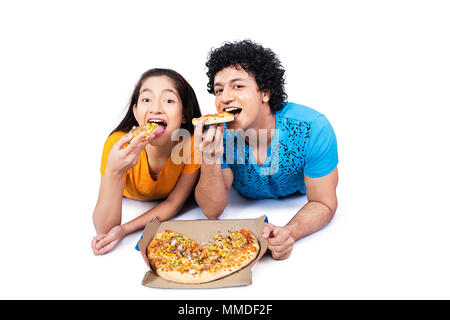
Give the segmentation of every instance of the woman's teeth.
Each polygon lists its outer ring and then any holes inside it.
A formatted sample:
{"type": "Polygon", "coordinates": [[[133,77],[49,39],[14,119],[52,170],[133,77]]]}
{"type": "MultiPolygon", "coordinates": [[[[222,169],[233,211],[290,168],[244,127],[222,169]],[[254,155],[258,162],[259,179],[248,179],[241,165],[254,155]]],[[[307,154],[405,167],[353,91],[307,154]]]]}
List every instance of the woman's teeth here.
{"type": "Polygon", "coordinates": [[[149,120],[150,123],[155,123],[159,125],[167,126],[167,125],[164,121],[155,119],[156,120],[149,120]]]}

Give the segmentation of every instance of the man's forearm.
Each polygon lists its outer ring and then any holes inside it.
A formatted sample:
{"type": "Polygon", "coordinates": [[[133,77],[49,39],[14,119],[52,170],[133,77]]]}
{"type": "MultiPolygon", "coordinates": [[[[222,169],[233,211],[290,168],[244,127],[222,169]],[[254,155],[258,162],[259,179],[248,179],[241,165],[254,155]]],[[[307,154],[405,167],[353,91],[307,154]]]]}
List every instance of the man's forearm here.
{"type": "Polygon", "coordinates": [[[329,223],[329,222],[333,217],[336,209],[330,208],[322,203],[310,201],[301,209],[298,212],[290,221],[285,227],[289,230],[292,237],[296,240],[298,240],[311,234],[319,230],[329,223]]]}
{"type": "Polygon", "coordinates": [[[195,190],[195,199],[205,215],[210,219],[215,219],[219,217],[225,208],[228,202],[228,191],[226,188],[222,171],[220,164],[202,164],[200,178],[195,190]]]}

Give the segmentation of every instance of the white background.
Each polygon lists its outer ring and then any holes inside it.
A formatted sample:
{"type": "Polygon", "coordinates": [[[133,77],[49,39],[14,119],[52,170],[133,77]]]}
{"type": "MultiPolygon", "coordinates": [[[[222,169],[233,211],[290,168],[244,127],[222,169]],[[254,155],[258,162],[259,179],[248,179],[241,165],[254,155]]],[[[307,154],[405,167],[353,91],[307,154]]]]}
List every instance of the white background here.
{"type": "MultiPolygon", "coordinates": [[[[0,158],[1,170],[0,299],[96,298],[151,299],[318,299],[450,299],[450,238],[448,126],[450,75],[450,13],[445,1],[311,1],[307,3],[288,1],[29,1],[0,2],[0,92],[2,152],[0,158]],[[203,113],[214,111],[213,97],[206,92],[205,62],[209,51],[225,42],[249,38],[275,50],[285,67],[289,100],[312,107],[326,115],[335,129],[339,150],[339,208],[332,222],[322,230],[296,243],[291,258],[277,262],[266,256],[256,265],[251,286],[208,290],[167,290],[142,287],[141,282],[147,268],[135,247],[140,232],[127,236],[112,253],[100,257],[92,255],[90,243],[94,233],[91,217],[98,194],[101,150],[106,137],[121,119],[134,85],[143,72],[153,67],[170,67],[184,75],[196,91],[203,113]]],[[[272,223],[285,224],[305,202],[304,196],[280,200],[246,201],[234,192],[223,218],[256,217],[266,213],[272,223]]],[[[124,204],[125,221],[148,209],[152,204],[126,200],[124,204]]],[[[198,208],[188,208],[178,219],[194,219],[203,216],[198,208]]]]}

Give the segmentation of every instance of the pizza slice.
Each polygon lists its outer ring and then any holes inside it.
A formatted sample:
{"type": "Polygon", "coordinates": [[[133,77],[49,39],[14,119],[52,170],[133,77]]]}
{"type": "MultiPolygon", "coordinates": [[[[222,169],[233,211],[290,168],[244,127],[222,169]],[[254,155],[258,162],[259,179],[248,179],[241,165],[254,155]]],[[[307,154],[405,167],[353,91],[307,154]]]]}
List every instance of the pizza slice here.
{"type": "Polygon", "coordinates": [[[193,125],[197,125],[198,122],[202,119],[206,119],[205,124],[206,125],[222,123],[233,121],[234,121],[235,117],[235,115],[229,112],[218,112],[220,113],[212,114],[208,114],[201,117],[192,119],[192,121],[193,125]]]}
{"type": "Polygon", "coordinates": [[[159,276],[168,280],[184,283],[204,283],[225,277],[243,268],[257,257],[259,250],[258,240],[248,229],[242,229],[238,231],[230,232],[226,235],[216,235],[213,240],[201,246],[196,242],[176,232],[168,230],[158,233],[152,240],[148,246],[147,251],[147,255],[151,264],[159,276]]]}
{"type": "Polygon", "coordinates": [[[142,132],[146,133],[145,134],[145,138],[147,138],[154,133],[159,126],[159,124],[155,122],[147,122],[146,124],[139,126],[138,127],[134,126],[131,131],[132,135],[133,133],[133,138],[137,136],[142,132]]]}

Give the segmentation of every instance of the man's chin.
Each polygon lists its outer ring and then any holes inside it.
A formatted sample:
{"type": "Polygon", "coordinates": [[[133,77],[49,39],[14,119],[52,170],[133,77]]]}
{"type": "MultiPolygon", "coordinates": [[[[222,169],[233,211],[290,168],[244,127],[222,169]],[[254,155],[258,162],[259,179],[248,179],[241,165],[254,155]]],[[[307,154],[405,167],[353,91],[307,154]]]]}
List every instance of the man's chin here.
{"type": "Polygon", "coordinates": [[[245,130],[245,123],[241,120],[243,119],[238,119],[231,122],[227,123],[227,128],[231,129],[236,130],[240,129],[245,130]]]}

